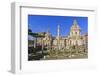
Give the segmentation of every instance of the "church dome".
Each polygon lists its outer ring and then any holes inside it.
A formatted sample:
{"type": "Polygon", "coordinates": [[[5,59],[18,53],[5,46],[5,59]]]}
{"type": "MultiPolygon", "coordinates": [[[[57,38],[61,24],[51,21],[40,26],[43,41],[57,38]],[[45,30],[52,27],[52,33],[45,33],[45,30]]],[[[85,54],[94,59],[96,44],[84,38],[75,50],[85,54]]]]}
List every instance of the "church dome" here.
{"type": "Polygon", "coordinates": [[[76,20],[75,21],[74,19],[73,24],[71,28],[71,30],[80,30],[80,28],[76,20]]]}

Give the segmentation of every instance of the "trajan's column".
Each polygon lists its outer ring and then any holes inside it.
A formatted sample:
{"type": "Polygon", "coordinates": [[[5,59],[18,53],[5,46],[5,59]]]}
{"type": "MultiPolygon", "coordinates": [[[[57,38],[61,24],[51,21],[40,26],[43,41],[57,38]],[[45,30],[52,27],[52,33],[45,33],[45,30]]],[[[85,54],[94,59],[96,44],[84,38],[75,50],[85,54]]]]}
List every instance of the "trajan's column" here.
{"type": "Polygon", "coordinates": [[[60,25],[58,25],[57,32],[57,44],[59,50],[60,48],[60,25]]]}

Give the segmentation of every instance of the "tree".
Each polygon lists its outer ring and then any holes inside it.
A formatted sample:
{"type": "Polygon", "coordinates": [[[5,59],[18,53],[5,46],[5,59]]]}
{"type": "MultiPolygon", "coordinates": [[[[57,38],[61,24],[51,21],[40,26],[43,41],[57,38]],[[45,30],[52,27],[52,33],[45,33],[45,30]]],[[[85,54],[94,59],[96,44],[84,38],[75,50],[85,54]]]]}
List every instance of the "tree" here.
{"type": "Polygon", "coordinates": [[[33,57],[31,58],[35,60],[36,58],[36,60],[41,58],[44,57],[43,48],[43,43],[42,46],[42,50],[38,50],[41,48],[39,47],[37,47],[37,38],[41,38],[41,42],[42,40],[42,38],[45,37],[45,32],[41,34],[37,33],[33,33],[31,29],[28,29],[28,35],[30,35],[35,38],[34,49],[34,54],[31,56],[29,57],[33,57]],[[43,52],[40,54],[37,52],[39,51],[43,52]]]}

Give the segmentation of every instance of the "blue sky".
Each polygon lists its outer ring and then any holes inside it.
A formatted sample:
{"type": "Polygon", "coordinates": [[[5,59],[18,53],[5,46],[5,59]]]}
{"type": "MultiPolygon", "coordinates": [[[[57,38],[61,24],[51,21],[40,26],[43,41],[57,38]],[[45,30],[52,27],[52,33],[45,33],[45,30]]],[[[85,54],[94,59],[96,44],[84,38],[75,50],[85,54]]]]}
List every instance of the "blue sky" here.
{"type": "Polygon", "coordinates": [[[76,19],[79,26],[80,26],[81,30],[81,34],[84,34],[88,32],[88,17],[81,17],[75,16],[77,17],[73,16],[52,16],[48,15],[50,16],[44,15],[28,15],[28,26],[32,31],[33,32],[47,32],[49,27],[50,31],[50,33],[54,36],[58,35],[57,34],[57,27],[59,23],[60,27],[60,35],[63,36],[67,36],[68,35],[70,31],[70,27],[72,26],[74,19],[76,19]]]}

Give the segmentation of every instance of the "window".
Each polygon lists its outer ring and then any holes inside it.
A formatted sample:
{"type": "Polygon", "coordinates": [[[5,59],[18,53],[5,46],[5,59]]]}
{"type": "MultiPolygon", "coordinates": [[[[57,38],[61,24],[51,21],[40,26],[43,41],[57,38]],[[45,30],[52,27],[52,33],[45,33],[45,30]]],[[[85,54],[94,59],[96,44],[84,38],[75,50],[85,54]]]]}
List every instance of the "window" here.
{"type": "Polygon", "coordinates": [[[77,34],[77,32],[74,33],[77,34]]]}

